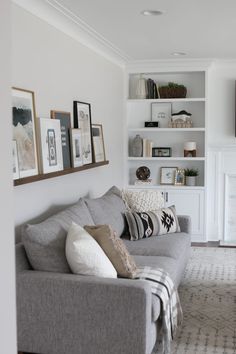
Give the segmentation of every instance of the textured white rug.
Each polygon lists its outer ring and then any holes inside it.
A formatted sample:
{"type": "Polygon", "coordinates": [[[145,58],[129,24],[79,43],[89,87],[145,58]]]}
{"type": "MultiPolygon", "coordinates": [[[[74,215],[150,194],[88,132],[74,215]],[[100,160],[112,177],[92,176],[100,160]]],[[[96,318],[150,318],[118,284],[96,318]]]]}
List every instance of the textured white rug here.
{"type": "Polygon", "coordinates": [[[179,289],[179,293],[184,315],[184,321],[178,337],[172,344],[172,354],[236,354],[236,249],[222,248],[202,248],[194,247],[192,249],[191,258],[188,264],[183,281],[179,289]]]}

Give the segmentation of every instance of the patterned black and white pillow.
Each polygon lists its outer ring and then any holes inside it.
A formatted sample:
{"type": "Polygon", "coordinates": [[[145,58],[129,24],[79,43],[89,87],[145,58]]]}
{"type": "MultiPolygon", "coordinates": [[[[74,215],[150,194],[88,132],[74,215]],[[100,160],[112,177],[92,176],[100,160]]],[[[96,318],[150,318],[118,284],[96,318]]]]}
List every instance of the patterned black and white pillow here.
{"type": "Polygon", "coordinates": [[[126,212],[125,214],[128,224],[129,228],[130,240],[136,240],[149,237],[153,235],[155,236],[160,235],[171,233],[180,232],[180,228],[178,220],[176,213],[175,206],[169,206],[171,207],[159,209],[155,211],[143,212],[126,212]]]}

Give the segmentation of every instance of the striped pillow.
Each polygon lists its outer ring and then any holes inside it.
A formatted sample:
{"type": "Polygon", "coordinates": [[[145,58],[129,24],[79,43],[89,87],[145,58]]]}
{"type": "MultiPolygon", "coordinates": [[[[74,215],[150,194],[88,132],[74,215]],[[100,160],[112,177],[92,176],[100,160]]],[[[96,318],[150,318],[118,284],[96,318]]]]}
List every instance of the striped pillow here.
{"type": "Polygon", "coordinates": [[[158,209],[159,210],[140,213],[138,212],[126,212],[125,215],[128,223],[130,238],[130,240],[134,241],[140,239],[149,237],[153,235],[155,236],[160,235],[171,233],[180,232],[180,228],[178,220],[176,213],[175,206],[171,206],[167,208],[158,209]]]}

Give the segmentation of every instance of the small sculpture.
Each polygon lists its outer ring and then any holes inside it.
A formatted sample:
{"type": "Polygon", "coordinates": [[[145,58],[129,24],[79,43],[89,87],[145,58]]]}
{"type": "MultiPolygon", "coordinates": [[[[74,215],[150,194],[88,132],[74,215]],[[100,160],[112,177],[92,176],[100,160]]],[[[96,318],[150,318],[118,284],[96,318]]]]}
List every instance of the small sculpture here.
{"type": "Polygon", "coordinates": [[[145,166],[143,166],[139,167],[136,171],[136,177],[140,180],[144,181],[147,180],[150,176],[150,172],[149,168],[145,166]]]}

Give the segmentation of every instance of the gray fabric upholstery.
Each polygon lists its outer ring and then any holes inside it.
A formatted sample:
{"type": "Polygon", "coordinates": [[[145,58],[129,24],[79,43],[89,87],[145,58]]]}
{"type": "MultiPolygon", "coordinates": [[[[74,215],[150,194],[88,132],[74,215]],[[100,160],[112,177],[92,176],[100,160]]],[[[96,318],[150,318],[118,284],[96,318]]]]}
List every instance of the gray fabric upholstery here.
{"type": "Polygon", "coordinates": [[[61,274],[33,271],[24,271],[18,274],[17,279],[18,351],[51,354],[122,354],[151,354],[152,347],[155,342],[156,334],[151,321],[151,293],[149,284],[144,281],[123,279],[109,279],[93,277],[79,276],[71,274],[61,274]]]}
{"type": "Polygon", "coordinates": [[[17,243],[15,247],[15,257],[16,273],[21,272],[24,270],[28,270],[32,269],[28,261],[24,246],[23,245],[22,243],[17,243]]]}
{"type": "Polygon", "coordinates": [[[181,232],[184,232],[190,234],[191,232],[191,218],[189,216],[179,215],[178,214],[178,219],[181,232]]]}
{"type": "Polygon", "coordinates": [[[32,267],[36,270],[58,272],[65,273],[70,271],[65,255],[65,243],[67,232],[72,222],[74,222],[82,226],[86,224],[93,225],[93,221],[89,212],[83,200],[81,199],[75,204],[56,214],[39,224],[33,225],[26,225],[22,233],[22,240],[29,260],[32,267]]]}
{"type": "Polygon", "coordinates": [[[182,256],[191,245],[191,238],[189,234],[183,233],[173,233],[175,234],[170,234],[159,236],[153,236],[149,238],[136,241],[131,241],[123,239],[128,250],[132,255],[158,256],[173,257],[171,258],[177,259],[182,256]]]}
{"type": "Polygon", "coordinates": [[[90,212],[92,217],[95,224],[107,224],[111,225],[116,232],[119,237],[124,233],[126,227],[126,223],[124,214],[126,210],[125,205],[122,199],[120,190],[114,186],[105,193],[102,197],[94,199],[85,199],[86,204],[90,212]]]}

